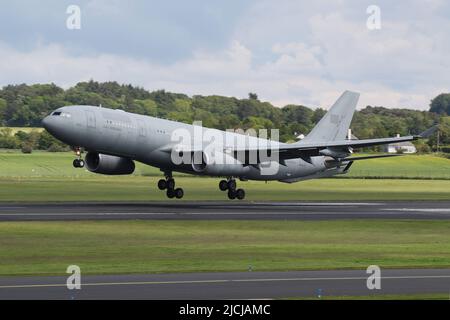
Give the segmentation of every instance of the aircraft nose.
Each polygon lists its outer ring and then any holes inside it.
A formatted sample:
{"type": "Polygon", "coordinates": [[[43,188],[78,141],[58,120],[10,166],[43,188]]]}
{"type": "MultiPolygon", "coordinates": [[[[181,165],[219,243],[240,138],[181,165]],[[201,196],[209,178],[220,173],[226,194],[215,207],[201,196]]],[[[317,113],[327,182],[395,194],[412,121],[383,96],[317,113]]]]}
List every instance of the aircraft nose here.
{"type": "Polygon", "coordinates": [[[59,117],[56,117],[51,115],[46,117],[42,120],[42,125],[48,133],[55,137],[63,133],[64,129],[64,123],[61,122],[61,118],[60,120],[59,117]]]}
{"type": "Polygon", "coordinates": [[[79,144],[78,140],[79,136],[78,132],[73,128],[72,117],[74,115],[73,110],[57,109],[49,115],[42,119],[42,125],[46,130],[50,134],[57,139],[67,144],[73,145],[77,145],[79,144]]]}
{"type": "Polygon", "coordinates": [[[54,120],[53,117],[49,116],[47,116],[42,120],[42,124],[43,126],[48,132],[53,134],[55,132],[56,128],[55,118],[54,120]]]}

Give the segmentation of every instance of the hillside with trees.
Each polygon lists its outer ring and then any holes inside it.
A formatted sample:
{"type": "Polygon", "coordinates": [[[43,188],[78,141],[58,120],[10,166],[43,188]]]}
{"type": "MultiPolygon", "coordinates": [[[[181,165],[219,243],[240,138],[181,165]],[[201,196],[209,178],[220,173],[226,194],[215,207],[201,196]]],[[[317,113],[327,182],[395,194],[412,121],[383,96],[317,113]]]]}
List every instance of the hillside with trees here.
{"type": "MultiPolygon", "coordinates": [[[[7,127],[41,127],[41,120],[53,110],[64,105],[101,105],[108,108],[123,110],[136,113],[190,123],[201,120],[204,126],[221,129],[276,128],[280,129],[280,141],[293,141],[298,134],[307,134],[326,112],[321,107],[313,109],[305,106],[292,104],[281,107],[274,106],[268,102],[260,101],[256,93],[250,93],[246,99],[213,95],[209,96],[195,95],[191,97],[185,94],[168,92],[163,90],[150,91],[130,85],[122,85],[115,82],[100,82],[90,81],[80,83],[66,90],[53,84],[17,85],[7,85],[0,90],[0,126],[7,127]]],[[[405,109],[393,109],[369,106],[356,112],[351,126],[354,134],[361,139],[420,133],[448,114],[450,103],[450,94],[442,94],[432,100],[430,112],[405,109]]],[[[36,148],[56,151],[65,148],[46,133],[26,132],[13,134],[4,128],[0,132],[0,148],[36,148]]],[[[450,144],[450,130],[441,134],[440,144],[450,144]]]]}

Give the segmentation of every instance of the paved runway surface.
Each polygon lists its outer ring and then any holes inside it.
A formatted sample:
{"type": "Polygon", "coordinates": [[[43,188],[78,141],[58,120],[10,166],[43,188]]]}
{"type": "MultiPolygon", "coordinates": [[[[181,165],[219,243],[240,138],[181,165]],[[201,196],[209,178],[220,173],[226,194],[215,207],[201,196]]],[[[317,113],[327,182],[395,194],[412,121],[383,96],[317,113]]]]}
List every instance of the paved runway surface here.
{"type": "Polygon", "coordinates": [[[65,277],[20,277],[0,278],[0,299],[259,299],[297,297],[316,297],[319,293],[323,296],[388,294],[450,293],[450,269],[427,269],[419,270],[408,269],[404,270],[381,270],[381,290],[369,290],[366,285],[368,274],[363,270],[276,272],[219,273],[140,275],[82,276],[81,290],[67,290],[65,277]]]}
{"type": "Polygon", "coordinates": [[[450,201],[429,201],[357,202],[221,202],[182,202],[174,200],[165,202],[135,203],[91,203],[35,204],[0,204],[0,221],[61,220],[112,220],[145,219],[163,220],[238,219],[273,220],[277,219],[290,220],[361,219],[369,218],[392,219],[450,219],[450,201]]]}

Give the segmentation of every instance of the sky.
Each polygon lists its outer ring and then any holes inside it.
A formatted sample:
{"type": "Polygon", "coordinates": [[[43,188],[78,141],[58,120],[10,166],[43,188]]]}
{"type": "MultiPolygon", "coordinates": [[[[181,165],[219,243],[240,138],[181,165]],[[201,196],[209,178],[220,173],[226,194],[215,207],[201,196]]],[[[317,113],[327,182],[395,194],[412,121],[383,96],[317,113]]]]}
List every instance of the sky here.
{"type": "Polygon", "coordinates": [[[450,91],[450,2],[443,0],[382,1],[348,0],[324,1],[276,0],[196,0],[184,1],[54,0],[32,1],[28,0],[6,1],[0,3],[0,86],[23,83],[54,83],[67,89],[80,81],[114,81],[141,86],[149,90],[163,89],[174,92],[205,95],[215,94],[243,98],[250,92],[256,92],[260,99],[280,107],[289,104],[328,108],[345,89],[362,93],[358,108],[370,105],[427,110],[431,99],[440,93],[450,91]],[[72,12],[66,12],[70,5],[76,5],[80,10],[80,29],[68,29],[67,21],[74,22],[72,12]],[[379,29],[368,28],[367,22],[374,22],[373,11],[367,12],[370,5],[376,5],[380,9],[379,29]]]}

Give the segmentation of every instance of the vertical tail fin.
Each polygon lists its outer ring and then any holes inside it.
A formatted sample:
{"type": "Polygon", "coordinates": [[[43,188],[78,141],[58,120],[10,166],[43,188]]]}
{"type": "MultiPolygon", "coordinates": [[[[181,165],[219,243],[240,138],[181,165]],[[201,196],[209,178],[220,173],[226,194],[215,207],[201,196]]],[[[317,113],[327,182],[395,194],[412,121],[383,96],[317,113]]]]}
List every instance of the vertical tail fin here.
{"type": "Polygon", "coordinates": [[[347,91],[345,91],[333,105],[320,121],[304,139],[300,141],[300,143],[309,142],[326,142],[338,140],[345,140],[359,97],[359,93],[347,91]]]}

